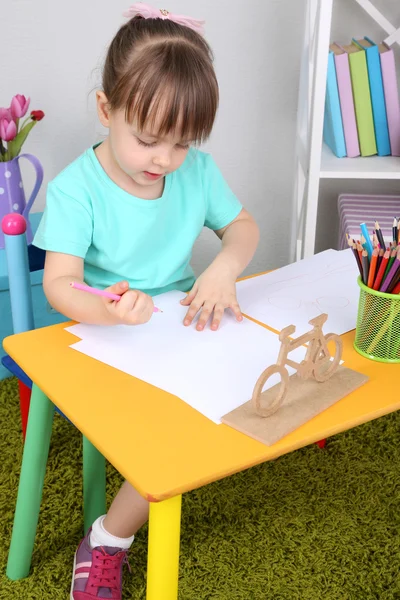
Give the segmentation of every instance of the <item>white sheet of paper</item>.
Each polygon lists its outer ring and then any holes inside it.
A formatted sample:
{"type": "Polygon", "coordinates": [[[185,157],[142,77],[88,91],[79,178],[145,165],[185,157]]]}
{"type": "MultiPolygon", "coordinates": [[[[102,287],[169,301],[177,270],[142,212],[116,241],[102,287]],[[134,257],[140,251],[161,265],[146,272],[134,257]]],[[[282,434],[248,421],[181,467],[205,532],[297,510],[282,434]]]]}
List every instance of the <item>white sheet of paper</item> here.
{"type": "Polygon", "coordinates": [[[351,249],[341,251],[329,250],[279,269],[268,274],[238,282],[237,287],[237,296],[242,312],[279,331],[291,324],[296,325],[296,336],[310,330],[309,320],[322,313],[328,313],[328,319],[323,328],[324,333],[332,332],[342,334],[356,327],[359,293],[359,288],[357,283],[358,271],[355,259],[351,249]]]}
{"type": "MultiPolygon", "coordinates": [[[[276,362],[280,346],[277,335],[247,319],[239,323],[227,312],[217,332],[206,329],[200,333],[193,327],[183,327],[182,322],[187,308],[180,305],[178,301],[186,295],[180,292],[169,292],[154,298],[156,305],[164,311],[154,314],[149,323],[137,327],[122,326],[107,327],[80,324],[69,327],[68,331],[82,339],[70,347],[104,363],[136,377],[179,397],[208,418],[219,424],[222,416],[250,399],[257,379],[266,367],[276,362]]],[[[299,362],[304,358],[306,348],[300,348],[289,354],[292,359],[299,362]]],[[[279,379],[271,379],[264,389],[276,384],[279,379]]],[[[290,375],[294,371],[288,367],[290,375]]]]}

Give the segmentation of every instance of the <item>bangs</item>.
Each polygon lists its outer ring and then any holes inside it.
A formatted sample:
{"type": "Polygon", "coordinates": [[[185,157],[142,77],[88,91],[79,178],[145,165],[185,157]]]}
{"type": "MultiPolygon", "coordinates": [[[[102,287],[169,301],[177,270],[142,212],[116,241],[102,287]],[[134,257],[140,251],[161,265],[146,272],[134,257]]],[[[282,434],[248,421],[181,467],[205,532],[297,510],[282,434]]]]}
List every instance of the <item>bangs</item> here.
{"type": "Polygon", "coordinates": [[[171,134],[181,139],[199,144],[207,140],[212,130],[217,110],[219,97],[218,86],[214,71],[208,60],[203,60],[195,49],[187,45],[166,43],[146,48],[146,54],[137,60],[132,60],[131,67],[121,80],[115,91],[122,100],[121,107],[125,107],[125,117],[128,122],[134,122],[140,131],[148,130],[158,138],[171,134]]]}

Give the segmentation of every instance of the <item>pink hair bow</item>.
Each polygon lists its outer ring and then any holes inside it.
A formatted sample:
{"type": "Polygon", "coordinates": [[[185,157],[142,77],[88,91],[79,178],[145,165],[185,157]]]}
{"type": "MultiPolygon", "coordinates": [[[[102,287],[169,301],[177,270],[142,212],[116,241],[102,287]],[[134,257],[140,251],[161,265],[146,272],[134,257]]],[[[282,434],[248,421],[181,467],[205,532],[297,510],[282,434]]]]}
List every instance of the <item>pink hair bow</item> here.
{"type": "Polygon", "coordinates": [[[186,16],[173,14],[164,9],[156,9],[142,2],[136,2],[122,15],[128,18],[132,18],[139,15],[145,19],[150,18],[155,18],[168,19],[174,22],[192,29],[203,35],[204,31],[203,28],[205,21],[196,19],[186,16]]]}

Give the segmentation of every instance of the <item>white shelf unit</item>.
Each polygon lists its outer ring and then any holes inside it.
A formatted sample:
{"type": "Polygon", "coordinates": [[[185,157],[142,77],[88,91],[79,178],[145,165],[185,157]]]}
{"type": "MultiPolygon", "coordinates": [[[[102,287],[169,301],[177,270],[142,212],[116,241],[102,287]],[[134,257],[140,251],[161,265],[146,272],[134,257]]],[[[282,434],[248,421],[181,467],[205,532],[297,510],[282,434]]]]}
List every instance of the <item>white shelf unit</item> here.
{"type": "Polygon", "coordinates": [[[337,158],[327,146],[323,143],[321,156],[320,179],[400,179],[400,157],[389,156],[385,157],[376,156],[351,158],[337,158]]]}
{"type": "MultiPolygon", "coordinates": [[[[301,63],[295,155],[296,159],[293,212],[291,260],[297,260],[314,254],[320,179],[370,179],[389,180],[400,179],[400,157],[378,157],[337,158],[322,141],[328,55],[330,40],[333,0],[308,0],[305,31],[301,63]]],[[[390,45],[400,42],[400,29],[392,25],[381,12],[377,10],[370,0],[352,0],[361,6],[387,34],[385,42],[390,45]]]]}

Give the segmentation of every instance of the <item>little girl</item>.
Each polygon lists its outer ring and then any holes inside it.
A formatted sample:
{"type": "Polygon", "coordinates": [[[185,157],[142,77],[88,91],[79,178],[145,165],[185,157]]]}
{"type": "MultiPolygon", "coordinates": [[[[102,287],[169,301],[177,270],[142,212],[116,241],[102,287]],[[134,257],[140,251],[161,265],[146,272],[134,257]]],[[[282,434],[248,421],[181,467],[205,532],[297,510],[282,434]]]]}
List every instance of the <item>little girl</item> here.
{"type": "MultiPolygon", "coordinates": [[[[259,235],[257,225],[229,188],[210,155],[193,148],[210,136],[218,104],[218,85],[213,67],[211,50],[199,31],[202,25],[199,21],[157,10],[137,2],[128,10],[129,21],[119,29],[109,48],[103,71],[102,89],[96,95],[99,120],[110,131],[105,141],[90,148],[59,174],[48,186],[46,210],[33,243],[47,251],[44,278],[44,289],[50,304],[67,317],[81,322],[106,325],[121,324],[136,325],[146,323],[152,316],[154,295],[174,289],[190,292],[182,302],[188,309],[182,325],[189,326],[198,314],[196,329],[200,331],[210,322],[211,329],[217,330],[225,309],[230,308],[238,320],[242,318],[235,291],[235,281],[254,255],[259,235]],[[203,227],[211,228],[222,241],[222,248],[213,262],[196,281],[189,263],[193,246],[203,227]],[[122,297],[118,302],[78,291],[70,287],[71,280],[110,290],[122,297]]],[[[97,519],[76,550],[70,600],[122,599],[122,568],[136,532],[148,520],[148,502],[126,481],[111,505],[108,514],[97,519]]]]}

